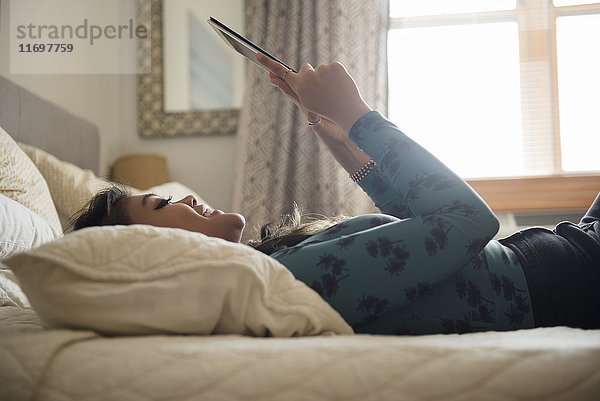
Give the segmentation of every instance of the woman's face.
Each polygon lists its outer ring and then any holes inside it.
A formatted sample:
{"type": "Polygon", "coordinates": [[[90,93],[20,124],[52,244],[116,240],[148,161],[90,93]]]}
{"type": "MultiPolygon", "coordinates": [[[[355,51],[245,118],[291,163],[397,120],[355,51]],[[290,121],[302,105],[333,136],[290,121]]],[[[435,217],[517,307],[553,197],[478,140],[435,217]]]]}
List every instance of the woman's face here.
{"type": "Polygon", "coordinates": [[[245,223],[244,217],[236,213],[225,213],[220,210],[211,210],[203,204],[199,205],[193,196],[189,195],[175,203],[154,194],[132,196],[126,199],[127,213],[133,224],[146,224],[161,227],[181,228],[189,231],[198,232],[209,236],[222,238],[234,242],[240,242],[245,223]]]}

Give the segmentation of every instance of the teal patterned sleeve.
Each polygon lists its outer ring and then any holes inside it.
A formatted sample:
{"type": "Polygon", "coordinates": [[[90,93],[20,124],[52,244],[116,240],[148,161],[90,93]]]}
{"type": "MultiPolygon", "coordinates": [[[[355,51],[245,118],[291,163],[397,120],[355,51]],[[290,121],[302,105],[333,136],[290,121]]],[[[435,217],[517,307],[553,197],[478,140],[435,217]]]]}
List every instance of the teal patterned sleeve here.
{"type": "Polygon", "coordinates": [[[359,183],[384,214],[359,216],[340,223],[316,235],[293,247],[287,248],[271,255],[290,269],[295,276],[317,291],[355,328],[384,314],[406,306],[415,301],[421,293],[426,293],[455,274],[480,252],[498,230],[498,221],[486,204],[469,186],[426,150],[404,134],[377,112],[370,112],[361,117],[354,125],[348,136],[377,163],[377,167],[359,183]]]}
{"type": "MultiPolygon", "coordinates": [[[[425,149],[403,133],[393,124],[378,113],[373,111],[366,114],[357,121],[352,128],[349,135],[356,145],[378,163],[381,174],[390,185],[394,187],[398,195],[397,202],[408,209],[413,216],[424,216],[439,212],[439,207],[446,204],[446,200],[451,199],[472,206],[475,212],[480,214],[478,218],[485,225],[490,224],[498,229],[498,223],[496,217],[485,203],[464,180],[459,177],[425,149]],[[443,192],[445,199],[439,197],[443,192]]],[[[372,182],[365,182],[362,188],[369,194],[373,193],[372,182]]]]}
{"type": "Polygon", "coordinates": [[[400,218],[406,218],[414,216],[403,200],[401,195],[391,183],[390,181],[381,170],[379,165],[376,165],[370,173],[357,184],[368,194],[375,204],[376,207],[383,213],[400,218]]]}

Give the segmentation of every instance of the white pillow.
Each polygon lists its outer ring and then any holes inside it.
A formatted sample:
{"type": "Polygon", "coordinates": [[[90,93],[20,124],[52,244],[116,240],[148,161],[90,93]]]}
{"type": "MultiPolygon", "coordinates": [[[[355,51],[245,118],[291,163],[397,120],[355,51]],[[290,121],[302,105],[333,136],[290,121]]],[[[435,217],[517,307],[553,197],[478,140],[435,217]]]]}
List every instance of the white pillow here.
{"type": "Polygon", "coordinates": [[[57,231],[61,231],[61,224],[47,185],[42,175],[36,166],[28,156],[23,152],[12,138],[0,126],[0,194],[4,195],[22,204],[44,219],[57,231]]]}
{"type": "Polygon", "coordinates": [[[65,222],[76,212],[96,193],[109,185],[105,180],[97,178],[93,171],[87,169],[83,169],[71,163],[60,160],[51,154],[33,146],[22,143],[17,143],[21,148],[33,162],[37,167],[43,176],[47,183],[59,216],[61,221],[65,222]]]}
{"type": "Polygon", "coordinates": [[[0,233],[0,260],[13,254],[19,252],[23,252],[59,237],[61,235],[51,227],[48,222],[21,204],[5,196],[0,194],[0,221],[2,227],[0,233]]]}
{"type": "MultiPolygon", "coordinates": [[[[73,214],[77,212],[100,190],[111,185],[108,181],[98,178],[93,171],[81,168],[71,163],[63,161],[48,152],[27,144],[19,143],[20,147],[35,164],[47,182],[59,215],[61,222],[66,223],[73,214]]],[[[194,195],[200,203],[206,204],[194,191],[179,182],[171,182],[156,186],[146,190],[132,189],[133,194],[152,193],[165,197],[172,196],[174,200],[178,200],[190,194],[194,195]]]]}
{"type": "Polygon", "coordinates": [[[14,272],[33,307],[47,326],[88,329],[111,335],[140,335],[162,333],[193,334],[234,334],[281,337],[330,333],[352,334],[350,326],[315,292],[299,281],[279,262],[247,246],[178,229],[138,225],[125,226],[95,227],[79,230],[29,252],[16,255],[4,261],[14,272]]]}

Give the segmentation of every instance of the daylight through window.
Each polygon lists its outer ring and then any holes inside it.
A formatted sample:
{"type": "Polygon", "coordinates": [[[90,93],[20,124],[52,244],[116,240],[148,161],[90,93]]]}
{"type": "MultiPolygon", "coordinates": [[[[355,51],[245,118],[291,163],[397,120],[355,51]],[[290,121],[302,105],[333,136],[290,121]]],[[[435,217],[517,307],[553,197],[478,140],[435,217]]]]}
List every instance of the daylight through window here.
{"type": "Polygon", "coordinates": [[[389,86],[389,116],[402,130],[422,144],[465,178],[546,175],[600,172],[600,157],[584,157],[589,150],[600,148],[600,3],[565,0],[390,0],[390,28],[388,40],[389,86]]]}

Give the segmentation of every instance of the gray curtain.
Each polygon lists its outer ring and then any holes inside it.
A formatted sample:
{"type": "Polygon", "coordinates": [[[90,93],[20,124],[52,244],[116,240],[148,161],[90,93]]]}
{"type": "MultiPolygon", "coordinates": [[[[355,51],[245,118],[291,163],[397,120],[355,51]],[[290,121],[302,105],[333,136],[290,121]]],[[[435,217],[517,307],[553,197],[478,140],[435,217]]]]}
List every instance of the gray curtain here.
{"type": "MultiPolygon", "coordinates": [[[[350,180],[347,173],[339,166],[310,130],[302,113],[276,88],[270,85],[265,72],[255,65],[248,65],[246,96],[240,117],[238,132],[233,210],[243,213],[248,221],[245,239],[257,236],[256,229],[290,211],[294,201],[306,212],[328,215],[342,214],[353,215],[375,211],[373,204],[357,185],[350,180]]],[[[386,55],[388,20],[388,0],[246,0],[247,34],[251,40],[267,49],[274,55],[295,68],[307,61],[314,66],[335,61],[341,61],[356,80],[364,98],[373,108],[385,114],[387,106],[387,62],[386,55]]]]}

